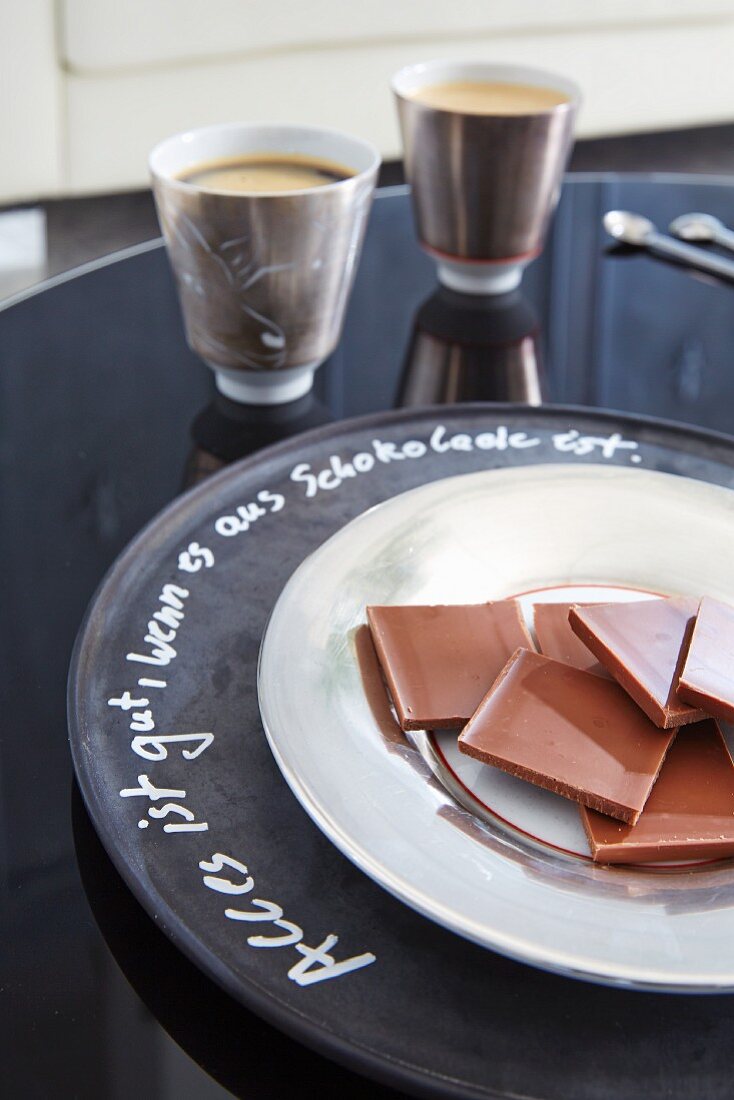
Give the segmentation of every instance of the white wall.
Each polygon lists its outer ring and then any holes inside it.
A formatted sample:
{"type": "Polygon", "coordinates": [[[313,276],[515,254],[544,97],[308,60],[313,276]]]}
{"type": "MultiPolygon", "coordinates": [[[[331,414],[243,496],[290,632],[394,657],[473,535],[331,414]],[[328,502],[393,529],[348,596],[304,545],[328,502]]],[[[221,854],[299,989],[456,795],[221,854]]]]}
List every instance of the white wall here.
{"type": "Polygon", "coordinates": [[[20,197],[55,193],[63,184],[61,157],[61,75],[58,65],[53,4],[48,0],[0,0],[0,203],[6,197],[20,197]]]}
{"type": "Polygon", "coordinates": [[[212,0],[4,0],[0,17],[0,75],[11,91],[0,96],[0,139],[5,153],[0,171],[0,199],[122,189],[147,183],[147,149],[163,135],[191,126],[232,119],[289,120],[341,127],[373,140],[388,158],[399,155],[398,131],[388,86],[390,74],[402,64],[433,56],[479,57],[538,65],[565,73],[581,84],[586,98],[578,129],[581,135],[600,135],[734,120],[734,0],[450,0],[212,0]]]}

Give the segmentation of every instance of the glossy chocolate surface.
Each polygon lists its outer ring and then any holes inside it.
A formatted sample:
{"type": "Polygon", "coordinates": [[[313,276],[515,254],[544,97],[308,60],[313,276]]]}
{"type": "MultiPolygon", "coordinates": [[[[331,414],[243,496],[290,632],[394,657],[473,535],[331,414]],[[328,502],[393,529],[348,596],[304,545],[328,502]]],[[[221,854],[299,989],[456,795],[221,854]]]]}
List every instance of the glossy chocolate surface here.
{"type": "Polygon", "coordinates": [[[691,705],[698,706],[727,721],[734,722],[734,608],[711,598],[704,597],[701,601],[686,658],[678,683],[678,697],[691,705]]]}
{"type": "Polygon", "coordinates": [[[585,604],[579,605],[566,603],[539,603],[534,606],[534,630],[541,652],[547,656],[586,671],[592,671],[596,674],[607,676],[607,672],[587,647],[573,631],[569,622],[569,612],[572,606],[590,606],[585,604]]]}
{"type": "Polygon", "coordinates": [[[616,682],[568,666],[536,653],[521,650],[514,655],[459,737],[460,751],[526,780],[627,822],[634,822],[642,810],[674,734],[656,728],[616,682]]]}
{"type": "Polygon", "coordinates": [[[696,597],[670,598],[572,608],[569,615],[571,628],[656,725],[666,729],[697,721],[706,716],[702,711],[681,701],[675,692],[699,602],[696,597]]]}
{"type": "Polygon", "coordinates": [[[668,753],[643,811],[635,825],[627,825],[582,806],[581,814],[594,859],[605,863],[709,859],[734,855],[734,765],[719,728],[713,718],[680,729],[668,753]]]}
{"type": "Polygon", "coordinates": [[[403,730],[460,727],[470,718],[513,652],[520,647],[534,648],[517,601],[508,600],[475,605],[433,606],[379,606],[366,608],[368,620],[377,653],[403,730]]]}

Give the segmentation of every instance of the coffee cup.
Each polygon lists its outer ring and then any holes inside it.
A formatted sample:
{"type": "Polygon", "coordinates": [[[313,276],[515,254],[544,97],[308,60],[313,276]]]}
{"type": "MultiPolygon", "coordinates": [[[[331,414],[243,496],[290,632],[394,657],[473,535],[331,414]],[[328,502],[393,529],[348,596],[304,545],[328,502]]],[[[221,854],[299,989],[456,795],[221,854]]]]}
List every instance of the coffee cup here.
{"type": "Polygon", "coordinates": [[[524,269],[541,251],[552,212],[557,204],[563,173],[573,142],[574,121],[581,95],[577,86],[566,78],[532,68],[476,62],[456,62],[439,60],[403,67],[393,79],[404,148],[406,176],[411,185],[416,226],[421,246],[437,261],[439,280],[451,289],[466,293],[505,293],[519,285],[524,269]]]}
{"type": "Polygon", "coordinates": [[[258,404],[275,404],[298,399],[311,388],[315,369],[331,354],[338,342],[362,244],[380,162],[379,153],[366,142],[337,131],[293,125],[223,124],[178,134],[156,145],[149,158],[157,210],[177,285],[189,345],[214,371],[218,390],[233,400],[258,404]]]}

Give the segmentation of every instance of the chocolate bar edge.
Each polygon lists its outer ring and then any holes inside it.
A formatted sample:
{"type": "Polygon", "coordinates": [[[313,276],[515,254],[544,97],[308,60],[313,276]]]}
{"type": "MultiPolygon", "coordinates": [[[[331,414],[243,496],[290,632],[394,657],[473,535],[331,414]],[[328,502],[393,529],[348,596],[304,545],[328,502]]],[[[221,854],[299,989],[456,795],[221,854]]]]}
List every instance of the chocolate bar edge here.
{"type": "Polygon", "coordinates": [[[458,740],[459,751],[485,764],[493,766],[507,773],[553,793],[589,807],[626,824],[634,825],[640,816],[641,811],[591,795],[560,781],[553,781],[548,777],[478,749],[461,740],[463,735],[458,740]]]}
{"type": "Polygon", "coordinates": [[[569,623],[573,631],[655,725],[664,730],[676,728],[702,720],[706,717],[706,713],[699,711],[674,715],[668,714],[625,667],[621,666],[614,654],[593,634],[583,621],[576,609],[572,607],[569,612],[569,623]]]}
{"type": "Polygon", "coordinates": [[[407,728],[405,723],[409,721],[399,698],[396,685],[383,643],[382,635],[377,622],[373,620],[370,606],[366,606],[366,613],[368,624],[380,666],[388,686],[391,698],[396,711],[401,729],[405,732],[407,728]]]}
{"type": "Polygon", "coordinates": [[[711,715],[726,722],[734,722],[734,705],[726,703],[725,701],[704,693],[687,684],[681,675],[678,682],[676,692],[683,701],[691,705],[700,707],[706,715],[711,715]]]}
{"type": "Polygon", "coordinates": [[[696,855],[692,856],[689,847],[679,841],[661,845],[656,848],[649,844],[643,845],[636,849],[628,843],[623,842],[600,845],[596,844],[593,838],[588,817],[584,812],[585,805],[579,804],[579,814],[591,852],[592,859],[596,864],[634,867],[671,861],[712,860],[731,858],[734,854],[734,840],[712,840],[705,842],[699,842],[700,846],[696,855]]]}

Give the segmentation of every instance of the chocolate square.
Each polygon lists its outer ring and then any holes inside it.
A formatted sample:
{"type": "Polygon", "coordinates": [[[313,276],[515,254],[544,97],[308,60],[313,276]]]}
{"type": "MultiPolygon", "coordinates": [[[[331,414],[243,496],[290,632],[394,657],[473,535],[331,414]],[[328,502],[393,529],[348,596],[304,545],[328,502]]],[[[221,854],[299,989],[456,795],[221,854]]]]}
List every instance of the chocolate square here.
{"type": "Polygon", "coordinates": [[[727,721],[734,722],[734,608],[711,598],[704,597],[701,601],[684,665],[678,683],[678,698],[690,705],[701,707],[712,714],[727,721]]]}
{"type": "Polygon", "coordinates": [[[506,600],[474,605],[430,606],[373,606],[367,608],[367,616],[375,647],[403,730],[452,728],[461,726],[469,719],[512,653],[519,647],[534,648],[517,600],[506,600]]]}
{"type": "Polygon", "coordinates": [[[595,861],[607,863],[713,859],[734,855],[734,764],[718,726],[713,718],[687,726],[679,731],[667,755],[645,806],[636,824],[627,825],[582,806],[580,812],[595,861]]]}
{"type": "Polygon", "coordinates": [[[658,730],[616,682],[521,649],[512,657],[460,735],[458,745],[462,752],[528,781],[626,822],[637,821],[675,733],[658,730]]]}
{"type": "Polygon", "coordinates": [[[571,608],[568,621],[577,635],[655,724],[666,729],[701,720],[705,715],[701,710],[681,701],[677,694],[677,686],[699,602],[696,598],[679,597],[571,608]]]}

